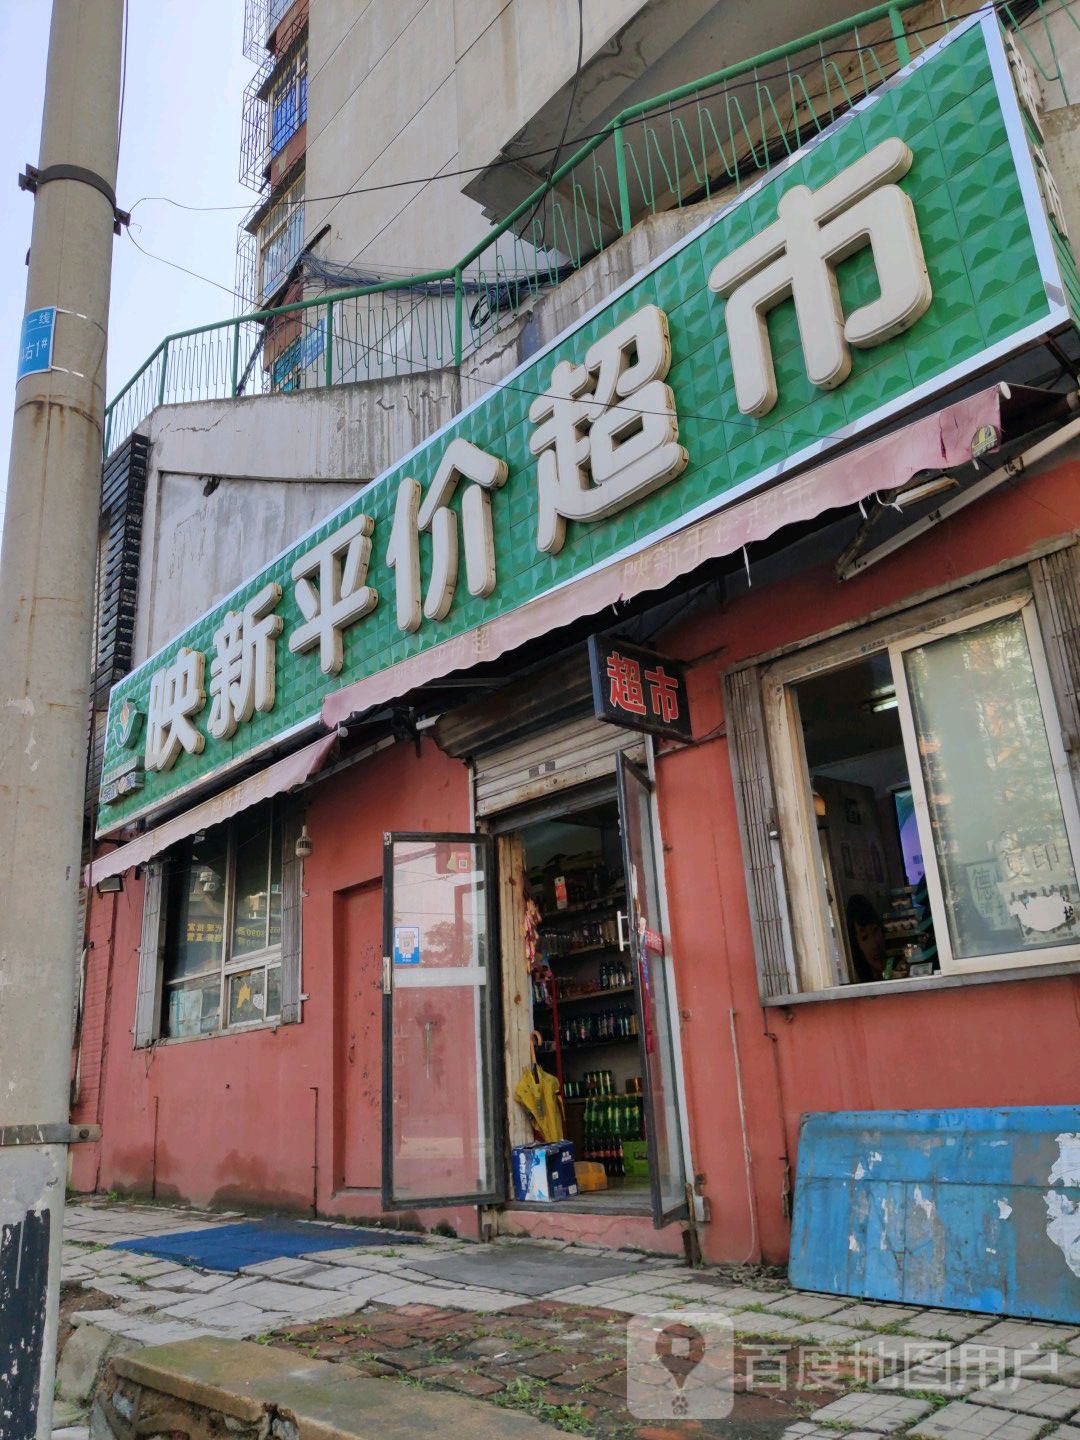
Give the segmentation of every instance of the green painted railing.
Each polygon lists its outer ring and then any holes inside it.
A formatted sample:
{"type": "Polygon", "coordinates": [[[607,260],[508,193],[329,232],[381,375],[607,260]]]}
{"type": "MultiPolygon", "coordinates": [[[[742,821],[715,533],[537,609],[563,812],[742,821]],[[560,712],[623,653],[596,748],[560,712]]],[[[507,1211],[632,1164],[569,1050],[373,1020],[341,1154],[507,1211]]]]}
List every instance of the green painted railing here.
{"type": "MultiPolygon", "coordinates": [[[[346,289],[171,334],[165,338],[106,408],[106,454],[159,405],[332,385],[458,366],[523,305],[570,274],[647,216],[738,191],[801,146],[979,6],[978,0],[895,0],[624,109],[557,167],[549,181],[531,194],[452,266],[424,274],[346,289]]],[[[1048,99],[1069,103],[1058,51],[1080,31],[1079,15],[1065,0],[1010,0],[993,8],[1019,38],[1048,99]]]]}

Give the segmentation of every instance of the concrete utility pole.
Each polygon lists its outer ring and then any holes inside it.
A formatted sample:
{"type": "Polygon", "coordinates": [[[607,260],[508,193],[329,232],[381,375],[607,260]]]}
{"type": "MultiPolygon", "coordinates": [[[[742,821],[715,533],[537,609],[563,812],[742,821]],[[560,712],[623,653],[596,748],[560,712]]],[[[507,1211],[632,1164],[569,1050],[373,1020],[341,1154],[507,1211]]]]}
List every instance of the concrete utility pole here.
{"type": "MultiPolygon", "coordinates": [[[[69,1113],[69,1067],[78,947],[77,892],[82,834],[94,580],[97,549],[106,350],[117,163],[123,0],[55,0],[52,13],[39,167],[25,310],[56,305],[51,370],[22,377],[17,386],[0,576],[0,1440],[27,1440],[50,1435],[69,1113]]],[[[4,348],[10,364],[16,336],[8,336],[4,348]]]]}

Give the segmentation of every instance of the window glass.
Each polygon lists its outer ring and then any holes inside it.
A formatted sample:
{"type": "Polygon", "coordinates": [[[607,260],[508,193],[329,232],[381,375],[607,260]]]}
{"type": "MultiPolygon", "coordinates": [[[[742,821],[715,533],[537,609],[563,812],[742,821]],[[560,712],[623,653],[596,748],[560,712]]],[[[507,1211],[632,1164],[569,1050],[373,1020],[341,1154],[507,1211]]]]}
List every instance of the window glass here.
{"type": "Polygon", "coordinates": [[[184,849],[169,873],[166,936],[166,983],[220,968],[224,926],[227,864],[227,828],[219,825],[202,838],[184,849]]]}
{"type": "Polygon", "coordinates": [[[271,804],[263,804],[179,848],[169,863],[165,896],[163,979],[161,1030],[168,1037],[189,1037],[231,1025],[248,1025],[281,1016],[280,951],[282,936],[282,865],[283,821],[271,804]]]}
{"type": "Polygon", "coordinates": [[[1075,942],[1079,934],[1077,880],[1022,613],[1014,613],[903,652],[903,658],[930,822],[954,957],[960,959],[1045,948],[1075,942]]]}
{"type": "Polygon", "coordinates": [[[216,970],[210,977],[169,987],[166,995],[167,1015],[167,1033],[173,1037],[184,1037],[212,1031],[219,1027],[220,1011],[220,972],[216,970]]]}
{"type": "Polygon", "coordinates": [[[265,1017],[265,969],[259,968],[230,974],[229,979],[229,1024],[245,1024],[262,1021],[265,1017]]]}
{"type": "Polygon", "coordinates": [[[235,886],[230,953],[230,958],[235,959],[264,949],[267,945],[269,898],[269,873],[272,824],[270,814],[250,811],[239,816],[235,828],[235,886]]]}

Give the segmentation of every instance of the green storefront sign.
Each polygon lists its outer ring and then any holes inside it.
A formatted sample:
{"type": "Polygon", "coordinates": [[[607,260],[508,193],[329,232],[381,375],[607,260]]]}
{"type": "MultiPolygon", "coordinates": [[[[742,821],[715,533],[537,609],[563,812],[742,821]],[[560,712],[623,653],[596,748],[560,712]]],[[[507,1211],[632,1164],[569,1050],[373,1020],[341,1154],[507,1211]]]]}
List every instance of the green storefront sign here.
{"type": "Polygon", "coordinates": [[[482,625],[762,486],[1080,316],[1080,289],[1019,58],[989,15],[964,24],[752,188],[288,550],[117,685],[110,699],[99,829],[104,834],[204,784],[287,737],[316,728],[324,695],[482,625]]]}

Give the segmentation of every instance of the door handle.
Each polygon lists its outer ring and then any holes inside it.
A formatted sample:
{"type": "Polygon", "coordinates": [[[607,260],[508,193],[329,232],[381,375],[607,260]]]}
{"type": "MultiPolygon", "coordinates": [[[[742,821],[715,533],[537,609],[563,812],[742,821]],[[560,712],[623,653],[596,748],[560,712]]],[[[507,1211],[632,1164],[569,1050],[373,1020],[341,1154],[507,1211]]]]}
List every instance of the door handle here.
{"type": "Polygon", "coordinates": [[[391,983],[392,969],[390,956],[383,956],[383,970],[382,987],[384,995],[389,995],[391,992],[391,983]]]}
{"type": "Polygon", "coordinates": [[[618,948],[621,953],[629,948],[629,916],[620,910],[616,914],[618,935],[618,948]],[[624,922],[628,922],[626,931],[624,935],[624,922]]]}

